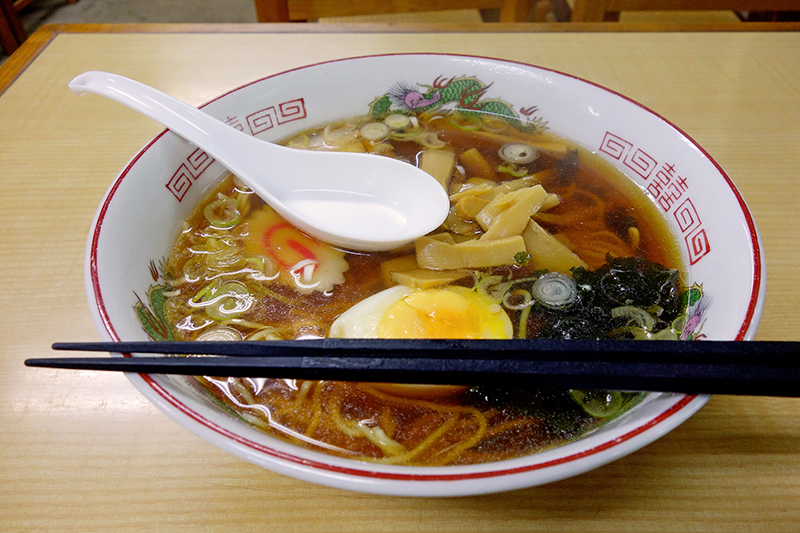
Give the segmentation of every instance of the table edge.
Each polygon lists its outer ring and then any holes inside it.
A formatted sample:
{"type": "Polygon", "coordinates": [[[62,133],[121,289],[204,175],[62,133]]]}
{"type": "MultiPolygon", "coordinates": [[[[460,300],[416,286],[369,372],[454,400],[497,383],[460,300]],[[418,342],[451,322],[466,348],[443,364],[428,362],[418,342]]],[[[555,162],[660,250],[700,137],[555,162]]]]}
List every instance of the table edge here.
{"type": "Polygon", "coordinates": [[[46,47],[60,34],[135,33],[325,33],[519,33],[523,32],[548,33],[598,32],[631,33],[672,32],[789,32],[800,31],[800,22],[688,23],[651,23],[570,22],[566,23],[335,23],[246,23],[197,24],[179,23],[117,24],[46,24],[37,29],[0,67],[0,97],[5,92],[46,47]]]}

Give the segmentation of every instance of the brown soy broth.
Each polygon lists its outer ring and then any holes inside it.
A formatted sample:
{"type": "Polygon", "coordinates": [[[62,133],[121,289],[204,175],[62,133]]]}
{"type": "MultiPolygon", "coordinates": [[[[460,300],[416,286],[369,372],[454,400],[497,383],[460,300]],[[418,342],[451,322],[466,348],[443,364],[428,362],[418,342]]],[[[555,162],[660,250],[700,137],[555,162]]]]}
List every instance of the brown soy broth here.
{"type": "MultiPolygon", "coordinates": [[[[577,154],[578,163],[568,177],[564,172],[547,173],[542,171],[555,168],[560,158],[545,151],[541,151],[536,161],[530,166],[534,175],[546,175],[541,181],[546,190],[559,195],[563,202],[552,210],[554,215],[585,211],[587,197],[598,196],[608,206],[607,211],[618,215],[595,221],[606,226],[626,243],[631,244],[626,228],[636,226],[641,234],[639,245],[629,250],[630,255],[636,255],[677,270],[683,269],[679,251],[663,216],[654,203],[637,185],[595,155],[571,143],[564,143],[577,154]],[[587,195],[575,194],[576,190],[587,195]]],[[[457,127],[446,120],[439,120],[432,123],[432,128],[440,133],[440,138],[456,147],[457,152],[477,148],[495,169],[503,162],[497,153],[504,143],[490,137],[482,137],[457,127]]],[[[567,226],[542,220],[541,225],[551,233],[574,237],[586,231],[589,221],[567,226]]],[[[515,139],[523,142],[530,137],[512,129],[510,134],[505,132],[503,137],[515,139]]],[[[538,134],[535,139],[541,142],[565,142],[548,134],[538,134]]],[[[498,172],[488,177],[499,181],[513,179],[509,175],[498,172]]],[[[415,159],[409,155],[411,150],[406,149],[401,157],[411,162],[415,159]]],[[[453,182],[463,182],[466,176],[456,175],[453,182]]],[[[586,261],[580,247],[573,250],[586,261]]],[[[594,262],[595,268],[603,263],[594,262]]]]}
{"type": "MultiPolygon", "coordinates": [[[[306,447],[339,456],[391,464],[421,465],[474,464],[522,456],[568,442],[603,422],[580,411],[563,393],[504,391],[499,396],[480,390],[432,399],[414,399],[387,394],[369,384],[268,379],[255,380],[202,377],[197,382],[234,413],[267,433],[306,447]],[[408,452],[395,454],[395,443],[408,452]]],[[[265,324],[277,338],[293,339],[305,335],[326,336],[334,320],[353,305],[388,287],[380,266],[386,261],[413,254],[413,246],[382,253],[343,252],[347,265],[342,282],[325,291],[304,292],[266,278],[254,283],[259,265],[239,256],[255,229],[251,215],[263,209],[263,202],[228,176],[194,209],[163,268],[173,287],[164,310],[178,340],[195,340],[211,328],[228,329],[246,339],[265,324]],[[224,282],[240,283],[248,288],[249,306],[246,312],[227,321],[211,322],[197,303],[207,288],[224,282]],[[229,229],[210,228],[204,207],[221,197],[238,197],[242,221],[229,229]],[[229,268],[207,270],[195,277],[193,261],[211,254],[231,257],[229,268]]],[[[657,207],[635,184],[589,153],[557,138],[537,133],[535,142],[564,142],[567,155],[543,152],[527,169],[549,192],[558,194],[562,203],[545,213],[534,215],[542,226],[567,245],[593,269],[603,265],[608,248],[623,257],[633,254],[678,270],[681,266],[676,246],[657,207]],[[576,157],[577,164],[559,169],[566,157],[576,157]],[[591,248],[598,242],[604,243],[601,251],[591,248]]],[[[530,137],[511,128],[502,134],[478,135],[453,125],[446,116],[422,123],[457,154],[476,148],[490,165],[482,178],[498,183],[516,178],[496,169],[503,163],[498,151],[509,138],[522,143],[530,137]]],[[[537,265],[515,264],[479,270],[484,274],[515,280],[531,275],[537,265]]],[[[385,155],[415,163],[422,147],[415,141],[396,141],[385,155]]],[[[455,188],[473,176],[457,168],[450,185],[455,188]]],[[[524,329],[533,336],[540,327],[533,318],[524,329]]],[[[467,286],[475,281],[468,276],[453,283],[467,286]]],[[[513,320],[516,314],[505,310],[513,320]]]]}
{"type": "MultiPolygon", "coordinates": [[[[598,220],[586,219],[577,224],[564,226],[542,220],[542,226],[554,234],[565,234],[571,242],[580,243],[580,234],[586,234],[592,226],[602,225],[627,245],[629,255],[636,255],[677,270],[682,269],[677,243],[672,239],[665,220],[652,201],[631,181],[618,173],[603,161],[581,149],[576,149],[581,163],[575,170],[574,176],[568,181],[560,181],[557,175],[551,176],[542,183],[548,191],[558,194],[563,202],[552,210],[553,215],[585,211],[594,198],[599,198],[605,206],[605,216],[598,220]],[[626,230],[634,226],[640,234],[638,246],[632,245],[630,236],[626,230]]],[[[596,269],[605,262],[590,262],[585,254],[576,243],[576,253],[596,269]]]]}
{"type": "MultiPolygon", "coordinates": [[[[344,272],[345,283],[336,286],[334,290],[325,293],[315,292],[303,294],[281,284],[272,284],[260,294],[249,311],[248,320],[255,323],[268,323],[280,328],[288,328],[294,331],[294,336],[305,334],[325,335],[333,321],[344,311],[359,301],[380,291],[386,286],[381,280],[379,264],[400,253],[380,253],[366,254],[347,252],[348,270],[344,272]]],[[[192,242],[195,235],[207,235],[207,222],[204,217],[203,208],[209,200],[221,193],[227,195],[235,194],[237,187],[232,176],[229,176],[208,194],[206,201],[201,202],[186,221],[185,230],[181,233],[165,266],[168,276],[174,280],[181,277],[187,262],[197,254],[206,252],[196,248],[192,242]]],[[[167,313],[171,322],[178,325],[176,329],[180,340],[195,340],[201,329],[197,329],[197,323],[187,327],[181,325],[185,318],[182,309],[167,306],[167,313]]],[[[181,291],[186,295],[196,294],[219,273],[214,272],[211,276],[201,278],[182,284],[181,291]]],[[[250,274],[243,270],[225,275],[227,280],[246,280],[250,274]]],[[[254,195],[250,195],[250,212],[258,209],[265,204],[254,195]]],[[[244,227],[241,234],[247,234],[248,228],[244,227]]]]}
{"type": "MultiPolygon", "coordinates": [[[[540,451],[574,439],[597,423],[573,408],[568,427],[560,427],[535,416],[523,415],[513,407],[497,407],[486,404],[479,407],[464,406],[462,397],[443,398],[433,402],[406,399],[381,393],[368,384],[322,381],[313,383],[311,395],[318,393],[327,415],[347,420],[358,420],[363,424],[380,426],[387,435],[399,439],[409,450],[421,445],[433,434],[449,425],[447,432],[427,449],[425,455],[410,463],[423,466],[442,464],[471,464],[502,460],[540,451]],[[474,439],[476,429],[482,425],[485,431],[480,439],[474,439]]],[[[259,427],[301,446],[315,448],[337,456],[382,462],[383,454],[380,448],[367,440],[354,438],[332,424],[317,423],[311,432],[309,420],[315,418],[310,409],[295,407],[298,385],[289,380],[272,380],[255,395],[243,396],[234,386],[239,380],[206,377],[201,379],[207,389],[221,401],[229,404],[233,402],[274,407],[267,415],[263,409],[236,409],[259,427]]],[[[524,397],[543,411],[558,405],[563,409],[566,405],[563,399],[541,398],[532,393],[524,397]]]]}

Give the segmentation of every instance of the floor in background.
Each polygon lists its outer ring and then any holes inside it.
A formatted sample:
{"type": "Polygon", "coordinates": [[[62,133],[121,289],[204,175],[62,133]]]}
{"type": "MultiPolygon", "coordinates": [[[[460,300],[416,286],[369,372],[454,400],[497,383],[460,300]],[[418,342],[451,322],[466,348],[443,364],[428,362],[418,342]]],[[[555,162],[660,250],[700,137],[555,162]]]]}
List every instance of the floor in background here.
{"type": "Polygon", "coordinates": [[[26,31],[31,33],[43,23],[198,23],[209,22],[232,23],[253,23],[257,22],[253,0],[148,0],[144,1],[118,0],[80,0],[70,5],[64,0],[36,0],[22,11],[21,15],[26,31]]]}
{"type": "MultiPolygon", "coordinates": [[[[41,24],[56,23],[257,23],[253,0],[82,0],[69,4],[64,0],[35,0],[21,12],[21,16],[26,32],[31,35],[41,24]]],[[[474,10],[458,11],[384,15],[330,19],[324,22],[411,22],[423,20],[430,22],[480,22],[480,15],[474,10]]],[[[622,13],[621,22],[738,22],[738,18],[731,12],[690,12],[664,13],[622,13]]],[[[552,17],[554,21],[568,18],[569,8],[564,16],[552,17]]],[[[0,50],[0,64],[8,57],[0,50]]]]}
{"type": "MultiPolygon", "coordinates": [[[[42,24],[76,23],[257,23],[253,0],[84,0],[69,4],[64,0],[36,0],[21,11],[20,16],[26,32],[30,35],[42,24]]],[[[0,64],[8,57],[0,48],[0,64]]]]}

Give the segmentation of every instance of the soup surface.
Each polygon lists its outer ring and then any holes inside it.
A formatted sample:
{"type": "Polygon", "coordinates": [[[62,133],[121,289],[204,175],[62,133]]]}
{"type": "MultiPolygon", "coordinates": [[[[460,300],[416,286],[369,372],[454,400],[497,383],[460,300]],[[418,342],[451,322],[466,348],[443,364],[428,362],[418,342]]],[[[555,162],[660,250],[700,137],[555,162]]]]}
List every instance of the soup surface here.
{"type": "MultiPolygon", "coordinates": [[[[401,249],[378,253],[359,253],[333,248],[294,229],[235,178],[228,176],[212,190],[184,223],[173,250],[160,269],[164,283],[153,287],[137,310],[143,325],[153,339],[202,340],[268,340],[317,337],[454,338],[590,338],[681,339],[687,301],[692,292],[681,285],[679,253],[657,208],[641,190],[592,155],[563,140],[540,133],[525,133],[498,116],[441,111],[413,116],[357,117],[291,137],[285,144],[300,149],[359,151],[403,159],[430,172],[451,194],[451,213],[440,229],[401,249]]],[[[609,391],[538,391],[491,387],[423,386],[257,378],[205,377],[197,377],[195,382],[241,418],[271,434],[309,448],[344,457],[390,464],[429,466],[489,462],[533,453],[577,438],[632,406],[642,395],[609,391]]]]}

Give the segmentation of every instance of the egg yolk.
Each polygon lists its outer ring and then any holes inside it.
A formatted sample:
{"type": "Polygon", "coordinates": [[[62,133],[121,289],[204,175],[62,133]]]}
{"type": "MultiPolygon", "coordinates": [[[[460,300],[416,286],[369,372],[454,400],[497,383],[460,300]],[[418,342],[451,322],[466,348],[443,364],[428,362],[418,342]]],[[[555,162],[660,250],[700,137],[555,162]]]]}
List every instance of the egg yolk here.
{"type": "Polygon", "coordinates": [[[513,328],[507,315],[499,306],[487,301],[474,291],[463,287],[446,287],[448,288],[412,292],[396,302],[380,319],[377,329],[379,338],[479,339],[510,339],[513,334],[513,328]]]}

